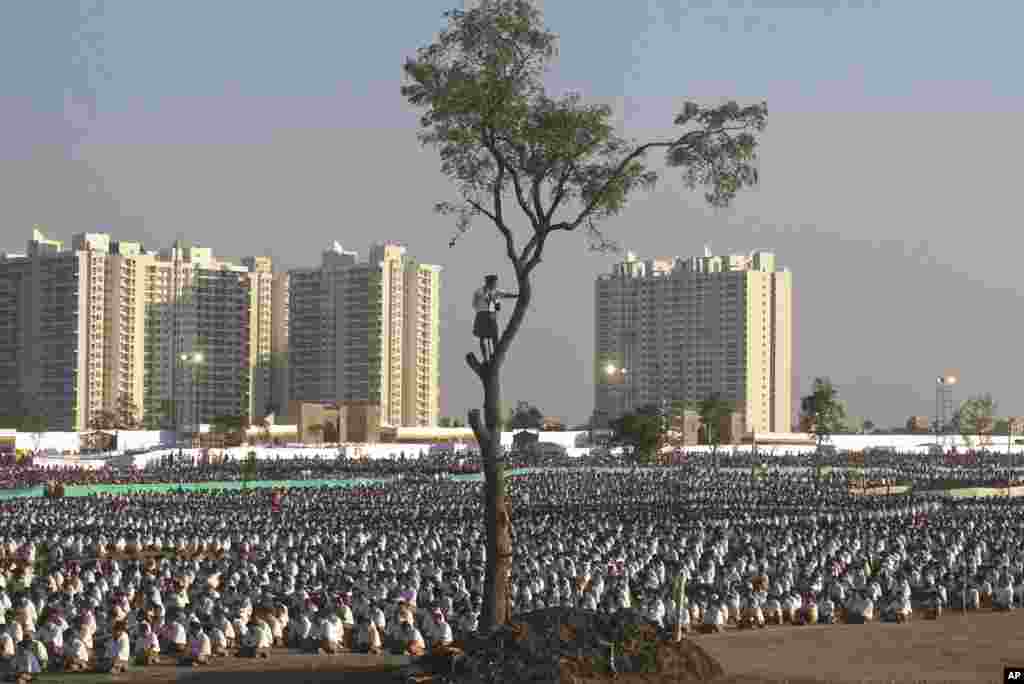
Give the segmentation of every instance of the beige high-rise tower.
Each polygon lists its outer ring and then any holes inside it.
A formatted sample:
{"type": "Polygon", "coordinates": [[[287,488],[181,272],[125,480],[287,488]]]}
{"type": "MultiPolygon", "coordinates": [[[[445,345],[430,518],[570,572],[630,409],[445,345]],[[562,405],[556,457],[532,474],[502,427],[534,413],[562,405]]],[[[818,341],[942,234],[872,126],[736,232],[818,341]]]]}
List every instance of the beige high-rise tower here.
{"type": "Polygon", "coordinates": [[[32,414],[44,417],[50,430],[85,430],[101,412],[121,413],[129,405],[146,427],[181,427],[223,416],[261,417],[277,395],[279,404],[287,401],[286,373],[275,382],[270,366],[274,351],[287,348],[287,278],[272,272],[269,257],[248,258],[244,267],[215,259],[209,249],[176,245],[158,252],[144,251],[138,242],[114,241],[105,233],[74,234],[70,250],[35,229],[26,254],[3,254],[0,264],[0,415],[32,414]]]}
{"type": "Polygon", "coordinates": [[[440,267],[419,263],[407,255],[405,247],[391,242],[372,246],[367,262],[357,262],[357,255],[336,243],[322,254],[321,267],[289,271],[289,360],[291,400],[312,401],[368,402],[380,406],[381,423],[398,426],[436,425],[439,409],[439,303],[440,267]]]}
{"type": "Polygon", "coordinates": [[[792,359],[792,273],[776,267],[774,254],[760,250],[748,255],[713,256],[707,248],[703,257],[640,260],[631,253],[608,274],[599,277],[595,286],[595,418],[602,422],[647,405],[664,406],[678,400],[697,402],[715,393],[741,407],[746,432],[790,432],[792,411],[791,371],[792,359]]]}

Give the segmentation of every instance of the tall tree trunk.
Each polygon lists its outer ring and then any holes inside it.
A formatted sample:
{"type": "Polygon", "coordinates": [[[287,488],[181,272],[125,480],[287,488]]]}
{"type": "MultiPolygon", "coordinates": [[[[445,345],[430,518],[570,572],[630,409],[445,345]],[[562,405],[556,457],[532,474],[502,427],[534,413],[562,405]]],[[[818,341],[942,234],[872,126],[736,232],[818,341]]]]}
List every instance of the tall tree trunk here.
{"type": "Polygon", "coordinates": [[[508,621],[511,611],[509,585],[513,556],[511,514],[511,505],[506,491],[504,465],[501,460],[500,369],[509,345],[521,325],[530,301],[531,291],[528,277],[522,275],[519,279],[519,294],[513,314],[493,356],[487,364],[480,363],[472,353],[466,355],[466,361],[480,379],[484,390],[484,403],[483,414],[477,409],[468,411],[468,421],[478,441],[485,480],[483,491],[484,524],[487,542],[484,582],[484,603],[479,622],[480,632],[486,633],[508,621]]]}

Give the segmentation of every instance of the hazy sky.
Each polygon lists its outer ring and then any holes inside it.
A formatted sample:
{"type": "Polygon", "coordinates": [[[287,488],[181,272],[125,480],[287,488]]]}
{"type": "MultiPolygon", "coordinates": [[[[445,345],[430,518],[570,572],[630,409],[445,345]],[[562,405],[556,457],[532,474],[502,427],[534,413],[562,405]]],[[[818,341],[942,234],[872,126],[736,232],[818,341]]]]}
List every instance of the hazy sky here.
{"type": "MultiPolygon", "coordinates": [[[[550,88],[615,103],[626,133],[641,138],[665,135],[682,98],[768,100],[770,116],[762,150],[762,186],[724,213],[704,209],[700,195],[685,192],[669,173],[655,194],[637,197],[623,217],[606,225],[609,234],[643,256],[696,254],[708,242],[716,253],[769,247],[795,275],[795,397],[818,375],[831,375],[854,414],[888,425],[934,411],[934,377],[948,367],[960,370],[957,398],[991,390],[1004,413],[1024,414],[1019,377],[1021,220],[1019,190],[1024,92],[1018,43],[1024,4],[1018,0],[619,0],[546,0],[546,22],[560,37],[560,59],[553,65],[550,88]]],[[[24,248],[32,223],[42,223],[59,239],[81,230],[103,230],[156,247],[179,238],[211,247],[220,255],[270,254],[284,267],[313,266],[333,239],[365,256],[370,242],[387,238],[405,242],[414,256],[442,266],[442,413],[462,415],[480,402],[480,388],[461,358],[474,347],[470,293],[485,272],[511,273],[502,262],[503,244],[482,224],[450,251],[451,225],[429,211],[434,201],[455,198],[433,151],[417,147],[415,115],[400,98],[401,63],[441,28],[440,13],[460,0],[188,1],[127,0],[99,2],[9,0],[0,11],[0,248],[24,248]]],[[[592,409],[593,282],[615,259],[587,253],[582,236],[560,234],[537,272],[535,304],[505,366],[504,400],[533,400],[547,413],[582,422],[592,409]]]]}

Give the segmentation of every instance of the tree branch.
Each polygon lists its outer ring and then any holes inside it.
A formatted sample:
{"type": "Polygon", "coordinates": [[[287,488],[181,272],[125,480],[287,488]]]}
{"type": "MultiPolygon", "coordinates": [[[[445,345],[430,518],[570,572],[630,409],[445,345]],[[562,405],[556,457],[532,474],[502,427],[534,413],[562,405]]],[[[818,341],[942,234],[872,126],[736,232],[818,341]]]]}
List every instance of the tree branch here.
{"type": "Polygon", "coordinates": [[[482,381],[485,379],[485,371],[484,367],[476,357],[474,353],[471,352],[466,355],[466,361],[469,366],[477,375],[482,381]]]}
{"type": "Polygon", "coordinates": [[[571,162],[566,165],[566,169],[561,175],[556,185],[554,197],[548,211],[544,216],[544,220],[545,224],[550,224],[555,212],[565,196],[568,180],[571,174],[576,168],[575,164],[571,162]]]}
{"type": "Polygon", "coordinates": [[[709,130],[697,130],[689,132],[672,141],[657,141],[640,145],[620,162],[601,188],[573,221],[560,224],[560,230],[573,231],[594,211],[610,184],[618,180],[625,169],[631,162],[641,157],[648,151],[655,148],[662,148],[675,147],[683,145],[690,145],[718,130],[713,131],[709,130]]]}
{"type": "MultiPolygon", "coordinates": [[[[496,160],[505,165],[507,170],[511,177],[514,188],[517,201],[520,207],[529,218],[532,225],[536,227],[538,223],[538,217],[530,208],[526,200],[519,174],[517,169],[508,164],[504,157],[497,149],[497,146],[491,142],[486,144],[489,150],[496,160]]],[[[517,145],[506,137],[495,134],[493,134],[494,141],[501,140],[510,146],[522,160],[525,152],[521,149],[517,149],[517,145]]]]}

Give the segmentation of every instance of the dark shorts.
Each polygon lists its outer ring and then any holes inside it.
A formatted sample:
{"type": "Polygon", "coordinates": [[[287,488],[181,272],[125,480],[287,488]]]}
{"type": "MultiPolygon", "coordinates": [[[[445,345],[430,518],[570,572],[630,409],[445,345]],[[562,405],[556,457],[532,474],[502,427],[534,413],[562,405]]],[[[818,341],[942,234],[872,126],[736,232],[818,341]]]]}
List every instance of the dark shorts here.
{"type": "Polygon", "coordinates": [[[498,338],[498,330],[495,313],[481,311],[476,313],[473,328],[473,335],[479,338],[498,338]]]}

